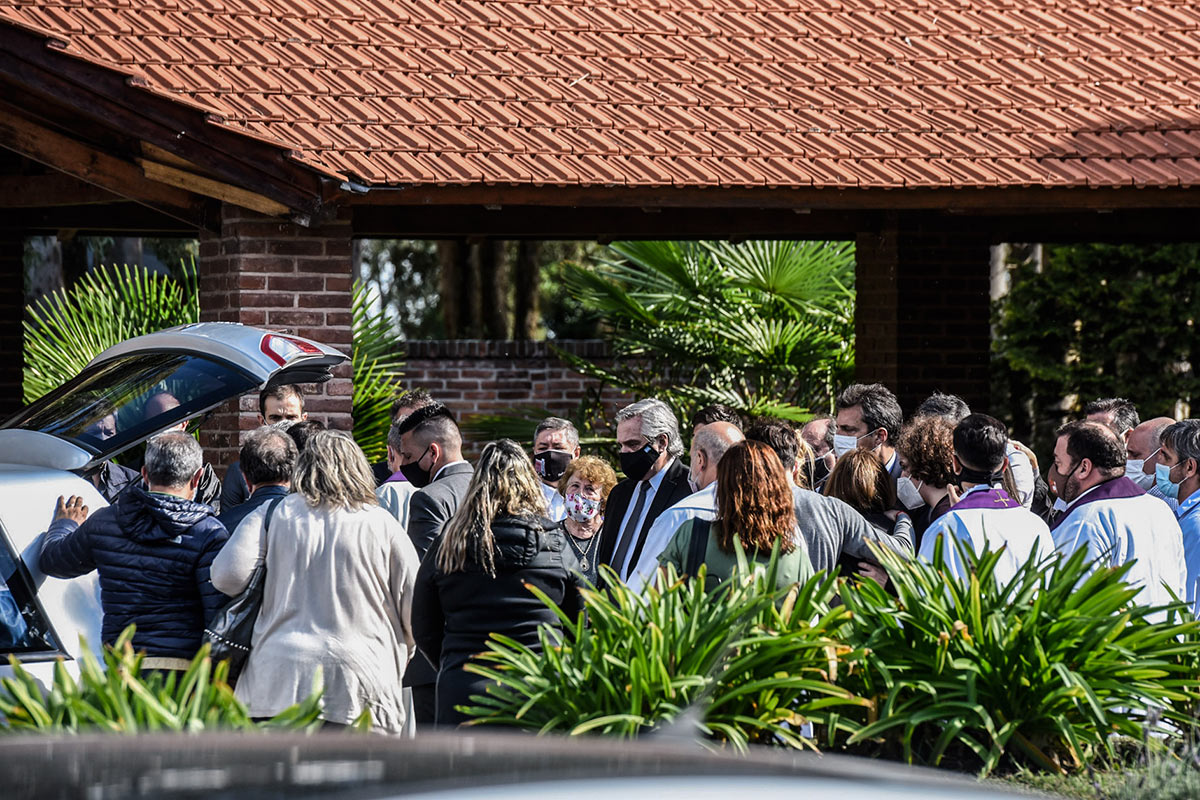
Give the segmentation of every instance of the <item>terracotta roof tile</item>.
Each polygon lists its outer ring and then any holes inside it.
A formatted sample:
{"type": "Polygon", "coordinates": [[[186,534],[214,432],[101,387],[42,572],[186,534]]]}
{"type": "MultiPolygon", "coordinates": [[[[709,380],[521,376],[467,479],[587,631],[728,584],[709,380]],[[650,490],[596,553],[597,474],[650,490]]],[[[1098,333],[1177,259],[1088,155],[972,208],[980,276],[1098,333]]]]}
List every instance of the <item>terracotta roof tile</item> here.
{"type": "Polygon", "coordinates": [[[379,184],[479,184],[899,187],[1028,185],[1095,186],[1200,186],[1200,9],[1191,3],[1151,0],[1114,5],[1068,0],[1033,6],[1011,0],[601,0],[584,5],[531,0],[217,0],[125,2],[0,0],[0,21],[48,38],[68,54],[134,77],[149,91],[210,111],[228,128],[275,144],[316,169],[379,184]]]}

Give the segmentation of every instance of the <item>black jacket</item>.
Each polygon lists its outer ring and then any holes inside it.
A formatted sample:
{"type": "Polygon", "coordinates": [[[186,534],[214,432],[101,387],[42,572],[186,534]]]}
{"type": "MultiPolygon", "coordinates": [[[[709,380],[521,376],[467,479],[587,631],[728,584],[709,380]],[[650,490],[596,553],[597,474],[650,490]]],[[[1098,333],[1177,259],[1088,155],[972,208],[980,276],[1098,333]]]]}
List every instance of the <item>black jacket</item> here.
{"type": "MultiPolygon", "coordinates": [[[[631,546],[628,564],[634,565],[638,564],[648,531],[661,513],[668,508],[691,494],[692,490],[688,482],[688,469],[676,458],[667,469],[661,484],[655,494],[636,541],[631,546]]],[[[640,481],[625,478],[612,489],[606,504],[605,518],[600,533],[601,539],[597,546],[600,550],[599,563],[612,566],[619,571],[621,567],[612,563],[621,533],[620,526],[640,481]]]]}
{"type": "Polygon", "coordinates": [[[538,630],[542,624],[559,625],[558,618],[525,585],[536,586],[573,618],[582,607],[578,562],[554,523],[546,519],[499,517],[491,525],[496,548],[494,578],[471,559],[463,572],[444,573],[435,565],[441,537],[430,548],[419,569],[415,585],[412,617],[414,638],[430,662],[438,667],[438,693],[439,725],[449,721],[443,711],[468,700],[467,694],[460,695],[446,678],[447,673],[458,671],[472,656],[485,651],[490,634],[500,633],[536,650],[538,646],[538,630]]]}
{"type": "Polygon", "coordinates": [[[54,520],[40,544],[39,567],[44,574],[66,579],[98,570],[103,611],[102,642],[111,644],[128,624],[137,624],[134,647],[156,656],[192,658],[199,648],[205,624],[229,599],[212,586],[209,576],[210,565],[229,535],[207,505],[163,494],[147,492],[136,484],[121,493],[114,505],[96,511],[81,526],[67,519],[54,520]]]}

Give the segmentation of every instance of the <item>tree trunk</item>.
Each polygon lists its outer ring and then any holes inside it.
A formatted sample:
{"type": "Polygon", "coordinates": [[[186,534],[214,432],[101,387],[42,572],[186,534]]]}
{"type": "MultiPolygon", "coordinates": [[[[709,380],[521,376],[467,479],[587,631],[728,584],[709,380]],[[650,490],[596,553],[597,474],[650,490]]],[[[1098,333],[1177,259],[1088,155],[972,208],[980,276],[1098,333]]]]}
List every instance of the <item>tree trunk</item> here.
{"type": "Polygon", "coordinates": [[[469,321],[464,318],[464,311],[469,315],[470,306],[465,301],[465,293],[467,278],[465,266],[466,245],[458,240],[437,241],[437,248],[440,272],[439,282],[441,307],[446,337],[450,339],[459,339],[469,321]]]}
{"type": "Polygon", "coordinates": [[[542,242],[523,240],[519,242],[513,271],[514,293],[514,307],[513,338],[528,340],[535,338],[539,329],[540,317],[539,299],[540,295],[540,269],[542,242]]]}
{"type": "Polygon", "coordinates": [[[506,250],[504,241],[486,240],[477,245],[481,292],[481,318],[484,338],[495,340],[503,340],[509,337],[508,327],[506,290],[508,282],[506,278],[506,250]]]}

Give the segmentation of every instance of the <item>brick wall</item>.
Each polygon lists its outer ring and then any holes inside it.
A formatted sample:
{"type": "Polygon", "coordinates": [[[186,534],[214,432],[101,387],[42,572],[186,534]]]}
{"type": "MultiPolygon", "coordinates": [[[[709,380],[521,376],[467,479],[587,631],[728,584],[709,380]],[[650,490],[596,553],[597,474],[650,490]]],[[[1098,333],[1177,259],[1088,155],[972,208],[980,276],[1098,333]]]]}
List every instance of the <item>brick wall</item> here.
{"type": "Polygon", "coordinates": [[[23,237],[10,231],[0,235],[0,421],[22,408],[23,336],[24,294],[23,237]]]}
{"type": "Polygon", "coordinates": [[[856,355],[858,380],[883,382],[895,391],[906,414],[934,390],[961,395],[974,409],[987,410],[989,403],[990,316],[990,244],[987,238],[949,224],[892,217],[882,230],[860,234],[857,239],[856,355]]]}
{"type": "MultiPolygon", "coordinates": [[[[313,339],[351,354],[351,232],[348,220],[317,229],[306,229],[225,204],[220,233],[201,237],[199,270],[201,317],[203,321],[231,321],[283,331],[313,339]]],[[[257,396],[246,396],[221,408],[204,426],[202,437],[208,459],[222,467],[237,459],[240,433],[257,426],[257,396]]],[[[308,387],[305,406],[310,416],[338,429],[351,429],[351,370],[348,363],[336,371],[334,379],[319,387],[308,387]]]]}
{"type": "MultiPolygon", "coordinates": [[[[600,382],[577,373],[558,359],[544,342],[459,340],[455,341],[414,341],[407,343],[404,384],[406,388],[423,388],[453,409],[458,417],[501,412],[514,407],[543,409],[545,414],[573,418],[581,402],[592,392],[598,392],[605,411],[604,418],[610,421],[616,410],[634,399],[610,387],[602,387],[600,382]]],[[[575,355],[606,365],[612,364],[612,358],[604,341],[556,341],[557,346],[575,355]]]]}

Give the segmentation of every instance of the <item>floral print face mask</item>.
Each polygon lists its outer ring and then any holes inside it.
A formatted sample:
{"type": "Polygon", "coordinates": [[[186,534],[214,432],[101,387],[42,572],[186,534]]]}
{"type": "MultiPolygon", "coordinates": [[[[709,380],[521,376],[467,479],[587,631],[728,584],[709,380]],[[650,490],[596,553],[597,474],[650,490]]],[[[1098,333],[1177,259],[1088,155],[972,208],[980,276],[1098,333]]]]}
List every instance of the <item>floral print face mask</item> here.
{"type": "Polygon", "coordinates": [[[580,523],[586,523],[596,517],[599,512],[601,503],[600,499],[592,499],[577,493],[570,493],[565,496],[565,504],[567,515],[573,520],[580,523]]]}

